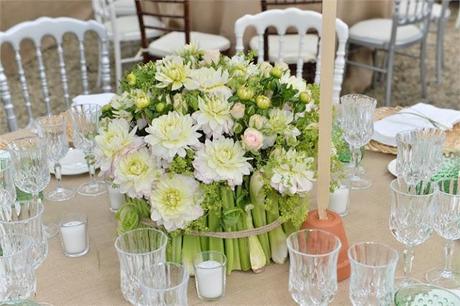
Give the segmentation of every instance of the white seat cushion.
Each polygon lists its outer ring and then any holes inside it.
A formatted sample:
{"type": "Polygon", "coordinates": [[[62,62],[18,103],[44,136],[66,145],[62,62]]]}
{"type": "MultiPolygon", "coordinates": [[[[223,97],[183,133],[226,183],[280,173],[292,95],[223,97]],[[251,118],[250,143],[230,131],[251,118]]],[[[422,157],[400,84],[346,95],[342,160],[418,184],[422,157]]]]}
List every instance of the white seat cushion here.
{"type": "MultiPolygon", "coordinates": [[[[115,24],[118,34],[119,39],[123,41],[127,41],[140,40],[141,36],[139,25],[138,18],[137,16],[122,16],[115,19],[115,24]]],[[[151,16],[145,16],[144,19],[146,25],[159,26],[164,26],[159,19],[151,16]]],[[[152,29],[147,29],[146,34],[148,38],[160,37],[163,33],[163,31],[152,29]]],[[[105,26],[108,30],[109,35],[112,39],[113,36],[112,27],[112,22],[106,22],[105,26]]]]}
{"type": "MultiPolygon", "coordinates": [[[[150,54],[156,57],[163,57],[168,55],[175,54],[177,50],[182,49],[185,44],[185,33],[173,31],[173,32],[168,33],[158,39],[155,40],[149,45],[148,50],[150,54]]],[[[230,46],[230,41],[226,38],[222,36],[198,32],[190,32],[190,38],[191,42],[196,44],[200,48],[206,50],[218,50],[223,51],[227,50],[230,46]]]]}
{"type": "MultiPolygon", "coordinates": [[[[349,31],[349,36],[350,40],[366,42],[378,45],[383,45],[389,42],[391,38],[392,20],[390,19],[371,19],[369,20],[361,21],[351,27],[349,31]]],[[[421,30],[416,25],[398,26],[395,44],[400,45],[416,41],[422,38],[423,35],[421,30]]]]}
{"type": "MultiPolygon", "coordinates": [[[[434,3],[432,7],[432,12],[431,16],[433,20],[434,18],[435,20],[440,18],[442,9],[442,4],[436,3],[434,3]]],[[[450,17],[451,13],[451,11],[448,7],[445,12],[445,17],[446,19],[450,17]]]]}
{"type": "Polygon", "coordinates": [[[136,15],[136,8],[134,0],[116,0],[114,1],[114,5],[115,11],[117,16],[122,15],[136,15]]]}
{"type": "MultiPolygon", "coordinates": [[[[296,64],[299,53],[299,42],[300,36],[297,34],[290,34],[284,36],[283,47],[283,52],[282,56],[285,63],[290,64],[296,64]]],[[[314,34],[306,34],[304,39],[304,43],[302,53],[303,61],[305,62],[316,61],[317,48],[318,42],[318,36],[314,34]]],[[[268,40],[269,48],[269,61],[274,62],[278,61],[279,45],[279,35],[269,35],[268,40]]],[[[258,37],[256,36],[250,40],[250,48],[257,53],[258,49],[258,37]]]]}

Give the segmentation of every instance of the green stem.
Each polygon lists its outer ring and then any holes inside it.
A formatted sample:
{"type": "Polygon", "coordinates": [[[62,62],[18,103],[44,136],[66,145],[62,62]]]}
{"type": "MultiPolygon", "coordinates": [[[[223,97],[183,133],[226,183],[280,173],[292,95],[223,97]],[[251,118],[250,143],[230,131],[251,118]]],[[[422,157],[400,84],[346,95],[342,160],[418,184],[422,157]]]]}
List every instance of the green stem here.
{"type": "MultiPolygon", "coordinates": [[[[227,272],[229,275],[234,268],[234,254],[233,239],[224,239],[225,248],[225,252],[227,257],[227,272]]],[[[231,189],[226,186],[221,187],[222,206],[225,211],[233,208],[234,204],[233,197],[233,193],[231,189]]],[[[231,232],[233,228],[232,226],[227,224],[224,218],[224,228],[226,232],[231,232]]],[[[224,217],[225,219],[225,214],[224,217]]]]}
{"type": "MultiPolygon", "coordinates": [[[[208,220],[208,225],[209,231],[215,232],[219,232],[222,231],[221,220],[221,210],[219,209],[217,210],[211,210],[209,211],[208,220]]],[[[220,238],[209,237],[209,250],[214,251],[225,253],[223,240],[224,239],[220,238]]]]}
{"type": "MultiPolygon", "coordinates": [[[[241,209],[244,213],[240,217],[236,226],[238,231],[245,230],[247,229],[246,222],[246,214],[244,211],[244,209],[248,203],[247,202],[247,195],[244,190],[242,186],[238,186],[236,190],[236,206],[241,209]]],[[[251,269],[249,245],[249,241],[248,238],[239,238],[238,241],[239,255],[241,270],[244,271],[248,271],[251,269]]]]}
{"type": "MultiPolygon", "coordinates": [[[[255,172],[251,177],[250,182],[250,195],[251,203],[254,207],[252,210],[252,215],[255,228],[261,227],[267,224],[266,216],[265,211],[265,201],[266,195],[264,189],[264,181],[263,176],[259,172],[255,172]]],[[[266,233],[257,236],[262,246],[267,262],[270,262],[271,254],[268,234],[266,233]]]]}
{"type": "Polygon", "coordinates": [[[184,235],[183,240],[183,244],[182,263],[187,270],[189,274],[190,275],[194,275],[194,270],[193,261],[196,255],[201,252],[200,240],[199,237],[188,235],[184,235]]]}
{"type": "Polygon", "coordinates": [[[182,234],[174,234],[171,238],[171,261],[180,264],[182,260],[181,256],[182,254],[182,234]]]}
{"type": "MultiPolygon", "coordinates": [[[[271,257],[274,262],[280,264],[284,263],[287,258],[287,254],[288,252],[286,242],[286,236],[281,226],[279,226],[268,233],[270,241],[271,253],[271,257]]],[[[271,207],[269,211],[267,211],[267,222],[271,223],[275,221],[280,217],[278,203],[278,196],[275,192],[271,192],[269,196],[271,201],[271,207]]]]}

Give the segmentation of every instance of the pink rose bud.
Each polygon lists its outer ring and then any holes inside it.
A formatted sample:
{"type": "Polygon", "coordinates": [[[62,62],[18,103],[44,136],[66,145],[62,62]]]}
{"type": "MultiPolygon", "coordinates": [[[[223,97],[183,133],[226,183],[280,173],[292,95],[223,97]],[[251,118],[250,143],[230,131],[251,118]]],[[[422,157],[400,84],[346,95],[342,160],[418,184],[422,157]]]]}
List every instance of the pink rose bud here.
{"type": "Polygon", "coordinates": [[[245,105],[241,103],[238,102],[234,104],[230,112],[233,118],[238,119],[240,119],[244,117],[245,109],[245,105]]]}
{"type": "Polygon", "coordinates": [[[259,131],[253,128],[247,128],[244,133],[243,136],[242,140],[245,147],[247,149],[254,152],[259,150],[262,147],[264,138],[262,133],[259,131]]]}

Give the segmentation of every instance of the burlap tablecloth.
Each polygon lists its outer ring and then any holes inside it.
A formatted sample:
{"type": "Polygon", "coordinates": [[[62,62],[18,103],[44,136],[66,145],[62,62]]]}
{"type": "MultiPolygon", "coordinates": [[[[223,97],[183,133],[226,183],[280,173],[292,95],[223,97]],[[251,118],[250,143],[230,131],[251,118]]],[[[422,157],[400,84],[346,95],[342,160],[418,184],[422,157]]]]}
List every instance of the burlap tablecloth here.
{"type": "MultiPolygon", "coordinates": [[[[37,271],[38,283],[36,301],[47,302],[57,306],[78,305],[129,305],[123,299],[119,286],[119,263],[113,243],[116,237],[116,222],[113,214],[110,210],[107,195],[92,198],[78,195],[71,200],[64,202],[45,202],[45,222],[57,222],[63,214],[74,212],[84,213],[88,216],[90,244],[89,254],[79,258],[69,258],[64,256],[59,239],[55,238],[49,241],[49,253],[47,258],[37,271]]],[[[387,172],[386,167],[392,156],[373,152],[366,152],[363,165],[373,182],[372,187],[368,190],[352,192],[349,215],[343,219],[350,244],[360,241],[373,241],[382,242],[401,251],[403,247],[392,236],[388,227],[389,205],[389,184],[393,177],[387,172]]],[[[189,305],[295,305],[288,291],[288,263],[281,265],[272,264],[266,267],[264,272],[259,274],[238,272],[233,272],[227,279],[226,297],[214,303],[203,303],[197,297],[193,278],[189,279],[189,305]]],[[[414,276],[421,280],[425,271],[443,263],[443,240],[434,234],[427,242],[415,248],[414,276]]],[[[331,305],[350,305],[348,298],[348,280],[339,283],[338,293],[331,305]]],[[[87,175],[64,177],[63,185],[75,187],[89,179],[87,175]]],[[[24,132],[0,136],[0,138],[7,141],[23,133],[24,132]]],[[[460,257],[457,243],[456,264],[460,269],[460,257]]],[[[48,188],[56,186],[53,178],[48,188]]],[[[401,259],[397,273],[401,274],[401,259]]]]}

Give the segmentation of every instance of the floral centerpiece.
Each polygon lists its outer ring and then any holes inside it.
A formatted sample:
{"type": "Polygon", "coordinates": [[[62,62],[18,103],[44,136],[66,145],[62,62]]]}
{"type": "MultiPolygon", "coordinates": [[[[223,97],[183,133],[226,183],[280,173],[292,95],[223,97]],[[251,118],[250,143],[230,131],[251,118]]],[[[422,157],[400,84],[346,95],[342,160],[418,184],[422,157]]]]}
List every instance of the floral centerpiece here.
{"type": "MultiPolygon", "coordinates": [[[[299,227],[305,219],[308,207],[308,196],[315,179],[318,131],[319,88],[291,75],[286,64],[253,63],[251,55],[238,54],[230,58],[215,51],[203,51],[190,44],[176,55],[135,67],[121,82],[121,93],[103,108],[100,131],[96,138],[98,158],[102,174],[113,181],[127,197],[126,201],[117,214],[120,232],[140,227],[153,226],[163,229],[170,238],[167,249],[167,261],[183,262],[190,270],[195,253],[205,249],[225,252],[229,270],[258,271],[270,262],[283,263],[287,257],[286,236],[299,227]]],[[[340,165],[334,152],[332,167],[337,169],[340,165]]]]}

